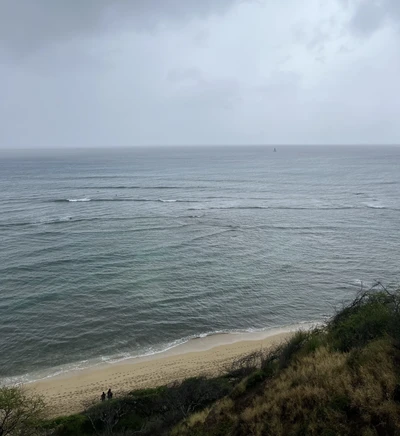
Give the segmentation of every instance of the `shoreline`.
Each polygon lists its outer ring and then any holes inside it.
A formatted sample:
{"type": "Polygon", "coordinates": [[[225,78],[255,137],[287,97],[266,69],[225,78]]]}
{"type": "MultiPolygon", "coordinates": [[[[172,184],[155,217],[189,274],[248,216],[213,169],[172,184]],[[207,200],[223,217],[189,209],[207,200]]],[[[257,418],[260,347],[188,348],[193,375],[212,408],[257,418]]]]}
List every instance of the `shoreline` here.
{"type": "Polygon", "coordinates": [[[99,400],[101,393],[111,387],[116,398],[131,390],[161,386],[190,377],[203,375],[210,376],[223,372],[224,366],[238,357],[260,349],[270,348],[288,339],[299,327],[290,329],[278,329],[249,333],[234,333],[218,334],[194,339],[165,351],[147,356],[129,358],[113,363],[105,363],[83,369],[69,371],[55,376],[24,384],[27,390],[42,395],[47,403],[51,405],[50,416],[56,416],[67,415],[80,412],[84,409],[85,405],[99,400]]]}
{"type": "Polygon", "coordinates": [[[307,321],[276,327],[257,329],[221,331],[214,331],[186,337],[152,347],[147,347],[137,353],[133,352],[123,352],[108,356],[101,356],[80,361],[72,362],[13,376],[8,376],[0,378],[0,384],[5,386],[22,385],[26,385],[55,378],[69,375],[79,371],[89,370],[93,370],[107,366],[129,361],[155,358],[177,353],[181,354],[192,351],[204,351],[215,346],[228,344],[244,340],[255,340],[279,333],[290,332],[301,330],[307,330],[323,324],[323,321],[307,321]]]}

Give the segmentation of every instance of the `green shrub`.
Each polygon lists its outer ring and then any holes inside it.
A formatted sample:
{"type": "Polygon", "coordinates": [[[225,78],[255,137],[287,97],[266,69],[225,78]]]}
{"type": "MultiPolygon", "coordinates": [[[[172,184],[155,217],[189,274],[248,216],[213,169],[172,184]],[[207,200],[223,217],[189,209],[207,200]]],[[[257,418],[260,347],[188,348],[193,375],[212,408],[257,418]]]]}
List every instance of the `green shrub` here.
{"type": "Polygon", "coordinates": [[[297,331],[293,337],[289,339],[285,345],[281,348],[279,358],[279,365],[281,369],[286,368],[291,362],[294,356],[304,345],[308,341],[309,337],[309,332],[301,331],[297,331]]]}
{"type": "Polygon", "coordinates": [[[45,403],[42,397],[36,395],[30,394],[22,388],[18,386],[0,386],[0,435],[30,435],[36,434],[36,430],[40,426],[45,415],[46,409],[45,403]]]}
{"type": "Polygon", "coordinates": [[[388,335],[393,335],[396,328],[396,324],[395,319],[397,315],[392,304],[394,300],[381,293],[375,294],[368,294],[355,306],[348,309],[344,309],[336,318],[329,329],[329,339],[335,349],[342,351],[348,351],[356,347],[361,347],[365,345],[370,341],[388,335]]]}
{"type": "Polygon", "coordinates": [[[45,422],[42,426],[43,429],[49,429],[54,431],[57,436],[67,436],[71,435],[82,436],[89,435],[93,433],[93,429],[90,422],[85,416],[80,414],[63,417],[59,417],[55,419],[45,422]]]}
{"type": "Polygon", "coordinates": [[[263,370],[259,369],[254,372],[247,378],[246,383],[246,389],[250,389],[258,385],[263,381],[266,379],[267,375],[263,370]]]}

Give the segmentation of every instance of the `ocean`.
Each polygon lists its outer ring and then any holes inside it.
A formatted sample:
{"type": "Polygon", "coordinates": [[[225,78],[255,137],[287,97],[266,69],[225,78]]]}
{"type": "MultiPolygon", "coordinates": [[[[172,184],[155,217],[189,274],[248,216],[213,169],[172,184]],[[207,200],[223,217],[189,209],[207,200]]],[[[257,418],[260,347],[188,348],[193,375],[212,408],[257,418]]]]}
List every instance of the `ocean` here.
{"type": "Polygon", "coordinates": [[[159,352],[199,337],[220,333],[269,331],[322,322],[345,302],[352,299],[361,286],[367,288],[379,280],[389,286],[399,284],[400,241],[400,147],[276,147],[242,147],[200,147],[0,152],[0,383],[27,381],[78,368],[159,352]]]}

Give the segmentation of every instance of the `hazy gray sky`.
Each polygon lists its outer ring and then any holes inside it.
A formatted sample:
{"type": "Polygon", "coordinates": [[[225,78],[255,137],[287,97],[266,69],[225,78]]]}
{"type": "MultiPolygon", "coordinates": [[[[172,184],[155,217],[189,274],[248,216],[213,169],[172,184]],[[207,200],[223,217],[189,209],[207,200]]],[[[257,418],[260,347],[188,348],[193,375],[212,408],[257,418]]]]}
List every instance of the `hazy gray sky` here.
{"type": "Polygon", "coordinates": [[[0,0],[0,147],[88,147],[97,146],[223,144],[295,144],[400,143],[400,0],[34,0],[0,0]]]}

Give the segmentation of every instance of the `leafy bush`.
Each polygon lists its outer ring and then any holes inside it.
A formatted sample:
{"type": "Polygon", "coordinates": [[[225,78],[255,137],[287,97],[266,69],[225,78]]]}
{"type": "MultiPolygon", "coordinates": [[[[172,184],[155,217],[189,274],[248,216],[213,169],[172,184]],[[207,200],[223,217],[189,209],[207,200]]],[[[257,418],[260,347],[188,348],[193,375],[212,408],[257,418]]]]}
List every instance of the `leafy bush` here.
{"type": "Polygon", "coordinates": [[[254,372],[247,378],[246,383],[246,389],[250,389],[255,386],[259,385],[265,379],[267,375],[263,370],[259,369],[254,372]]]}
{"type": "Polygon", "coordinates": [[[351,304],[336,315],[328,326],[329,340],[333,347],[341,351],[348,351],[355,347],[362,347],[372,340],[378,338],[388,335],[398,339],[399,325],[400,318],[399,311],[400,298],[398,292],[391,294],[387,292],[362,292],[351,304]]]}
{"type": "Polygon", "coordinates": [[[42,397],[35,395],[29,395],[21,387],[15,386],[10,387],[0,387],[0,436],[25,435],[32,435],[39,434],[41,422],[45,415],[45,404],[42,397]]]}
{"type": "Polygon", "coordinates": [[[43,423],[40,427],[44,430],[50,430],[60,436],[67,436],[73,434],[77,436],[83,436],[94,433],[89,421],[84,415],[80,414],[76,414],[68,416],[56,418],[43,423]]]}

